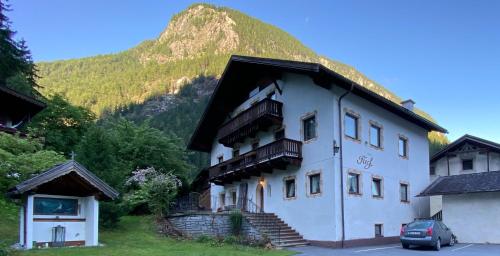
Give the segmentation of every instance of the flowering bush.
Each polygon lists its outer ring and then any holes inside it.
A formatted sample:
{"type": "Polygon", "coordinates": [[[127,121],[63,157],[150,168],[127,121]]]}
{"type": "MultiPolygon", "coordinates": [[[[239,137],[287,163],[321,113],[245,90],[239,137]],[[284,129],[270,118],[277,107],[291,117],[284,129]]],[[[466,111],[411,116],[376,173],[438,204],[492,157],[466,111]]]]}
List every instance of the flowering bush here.
{"type": "Polygon", "coordinates": [[[144,169],[139,169],[133,172],[131,177],[125,181],[125,187],[133,188],[132,192],[125,196],[125,200],[133,207],[143,204],[146,204],[151,211],[158,217],[162,217],[166,216],[173,200],[177,193],[178,188],[182,185],[182,182],[174,175],[171,172],[165,173],[158,171],[151,167],[144,169]]]}

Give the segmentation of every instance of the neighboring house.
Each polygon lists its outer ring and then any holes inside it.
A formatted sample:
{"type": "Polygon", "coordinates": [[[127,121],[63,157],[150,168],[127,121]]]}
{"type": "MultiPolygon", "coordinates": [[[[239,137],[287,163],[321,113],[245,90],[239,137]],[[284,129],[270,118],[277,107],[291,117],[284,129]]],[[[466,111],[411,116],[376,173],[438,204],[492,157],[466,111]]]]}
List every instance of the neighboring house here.
{"type": "Polygon", "coordinates": [[[208,170],[212,197],[211,203],[213,211],[238,208],[248,211],[274,213],[311,243],[329,246],[350,246],[360,244],[393,242],[398,241],[401,226],[418,217],[428,217],[428,198],[415,198],[429,183],[429,148],[427,136],[429,131],[447,132],[443,128],[416,114],[413,110],[413,100],[406,101],[399,105],[326,68],[320,64],[239,56],[232,56],[189,144],[190,149],[207,152],[211,154],[211,166],[208,170]]]}
{"type": "Polygon", "coordinates": [[[0,85],[0,132],[5,132],[13,134],[17,132],[19,128],[31,120],[31,118],[46,107],[45,103],[15,91],[5,86],[0,85]]]}
{"type": "Polygon", "coordinates": [[[17,185],[9,190],[7,195],[12,198],[21,200],[22,205],[20,211],[19,244],[28,250],[35,247],[82,246],[98,246],[98,240],[99,200],[107,201],[116,199],[118,195],[116,191],[78,163],[72,160],[63,164],[57,165],[52,168],[17,185]]]}
{"type": "Polygon", "coordinates": [[[456,234],[460,242],[481,243],[500,243],[500,231],[496,228],[500,223],[498,215],[500,208],[500,144],[469,135],[465,135],[447,146],[432,157],[430,163],[431,184],[419,196],[430,196],[431,215],[441,218],[456,234]],[[475,230],[482,230],[479,236],[475,230]]]}

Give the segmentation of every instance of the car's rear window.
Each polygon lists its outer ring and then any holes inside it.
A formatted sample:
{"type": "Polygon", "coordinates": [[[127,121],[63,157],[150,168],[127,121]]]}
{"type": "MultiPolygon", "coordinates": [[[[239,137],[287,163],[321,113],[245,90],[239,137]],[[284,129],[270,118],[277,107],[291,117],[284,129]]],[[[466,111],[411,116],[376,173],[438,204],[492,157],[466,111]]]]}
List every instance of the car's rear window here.
{"type": "Polygon", "coordinates": [[[432,221],[414,221],[416,222],[409,223],[407,226],[408,229],[425,229],[430,227],[435,223],[432,221]]]}

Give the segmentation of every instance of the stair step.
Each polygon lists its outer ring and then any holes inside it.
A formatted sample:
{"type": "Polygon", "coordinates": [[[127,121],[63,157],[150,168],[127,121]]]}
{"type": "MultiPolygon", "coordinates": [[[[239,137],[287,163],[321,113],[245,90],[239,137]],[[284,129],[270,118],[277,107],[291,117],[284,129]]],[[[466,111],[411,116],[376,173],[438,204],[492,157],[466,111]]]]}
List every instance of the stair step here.
{"type": "Polygon", "coordinates": [[[249,222],[263,234],[264,234],[270,239],[272,244],[282,247],[299,246],[303,245],[307,245],[308,243],[300,234],[293,229],[276,215],[271,213],[264,213],[252,214],[246,213],[244,215],[248,222],[249,222]]]}
{"type": "Polygon", "coordinates": [[[309,245],[309,243],[308,242],[304,240],[304,242],[288,243],[282,243],[276,244],[276,246],[283,247],[291,247],[302,246],[309,245]]]}

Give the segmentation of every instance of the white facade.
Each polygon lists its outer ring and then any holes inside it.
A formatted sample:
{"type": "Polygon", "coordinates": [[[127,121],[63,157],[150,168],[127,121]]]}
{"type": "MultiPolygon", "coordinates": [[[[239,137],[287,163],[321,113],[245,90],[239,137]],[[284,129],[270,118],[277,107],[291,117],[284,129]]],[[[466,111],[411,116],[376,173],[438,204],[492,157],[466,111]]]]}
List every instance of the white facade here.
{"type": "MultiPolygon", "coordinates": [[[[302,153],[303,159],[300,167],[290,167],[286,170],[274,170],[271,174],[263,173],[261,177],[254,177],[222,186],[212,185],[211,194],[215,197],[224,193],[226,205],[231,203],[231,191],[238,193],[239,184],[243,182],[248,184],[248,199],[259,202],[257,193],[259,184],[263,184],[264,196],[264,211],[275,213],[308,240],[321,241],[342,241],[342,232],[341,189],[344,189],[345,219],[345,240],[368,239],[375,237],[374,225],[382,223],[382,236],[393,237],[399,236],[401,225],[409,222],[418,217],[428,217],[428,199],[414,197],[429,184],[429,156],[427,134],[426,130],[384,109],[353,94],[346,96],[342,101],[342,123],[346,112],[358,115],[359,140],[353,140],[346,137],[343,131],[339,131],[338,102],[339,98],[345,91],[335,86],[330,90],[317,86],[308,76],[286,73],[278,82],[283,94],[276,92],[276,100],[283,102],[283,126],[285,130],[285,138],[302,141],[302,153]],[[316,138],[309,141],[303,141],[302,118],[315,114],[316,120],[316,138]],[[381,127],[381,148],[372,147],[369,142],[370,131],[370,123],[374,123],[381,127]],[[360,174],[360,193],[355,195],[348,192],[347,177],[350,172],[360,174]],[[320,173],[321,193],[313,195],[309,194],[308,174],[320,173]],[[296,191],[294,199],[285,198],[284,180],[288,177],[295,177],[296,191]],[[334,154],[334,146],[339,144],[340,136],[343,136],[343,162],[344,186],[341,188],[339,153],[334,154]],[[372,178],[382,179],[382,197],[373,197],[372,192],[372,178]],[[398,144],[400,135],[407,139],[408,158],[399,157],[398,144]],[[409,189],[408,202],[401,202],[400,197],[400,184],[406,184],[409,189]]],[[[221,155],[225,161],[231,158],[233,149],[221,145],[214,139],[211,155],[211,166],[216,165],[221,155]]],[[[262,100],[275,87],[271,85],[262,90],[239,106],[231,115],[233,117],[256,101],[262,100]]],[[[257,134],[260,146],[273,142],[275,129],[270,128],[267,132],[261,132],[257,134]]],[[[240,154],[250,151],[254,139],[247,138],[240,146],[240,154]]],[[[222,200],[213,201],[215,209],[222,200]]]]}
{"type": "Polygon", "coordinates": [[[444,196],[443,201],[443,219],[446,224],[457,236],[458,241],[462,243],[493,243],[500,244],[500,219],[498,214],[500,211],[500,192],[493,193],[478,193],[458,195],[452,195],[444,196]]]}
{"type": "Polygon", "coordinates": [[[19,242],[25,249],[30,249],[35,246],[40,247],[48,247],[53,240],[53,227],[60,226],[65,227],[65,242],[69,245],[98,246],[98,222],[99,204],[94,196],[81,197],[50,195],[36,194],[34,195],[28,195],[25,202],[25,207],[21,207],[20,212],[20,228],[19,232],[20,238],[19,242]],[[36,197],[45,198],[51,198],[74,199],[78,200],[78,210],[76,215],[36,215],[34,209],[34,201],[36,197]]]}

